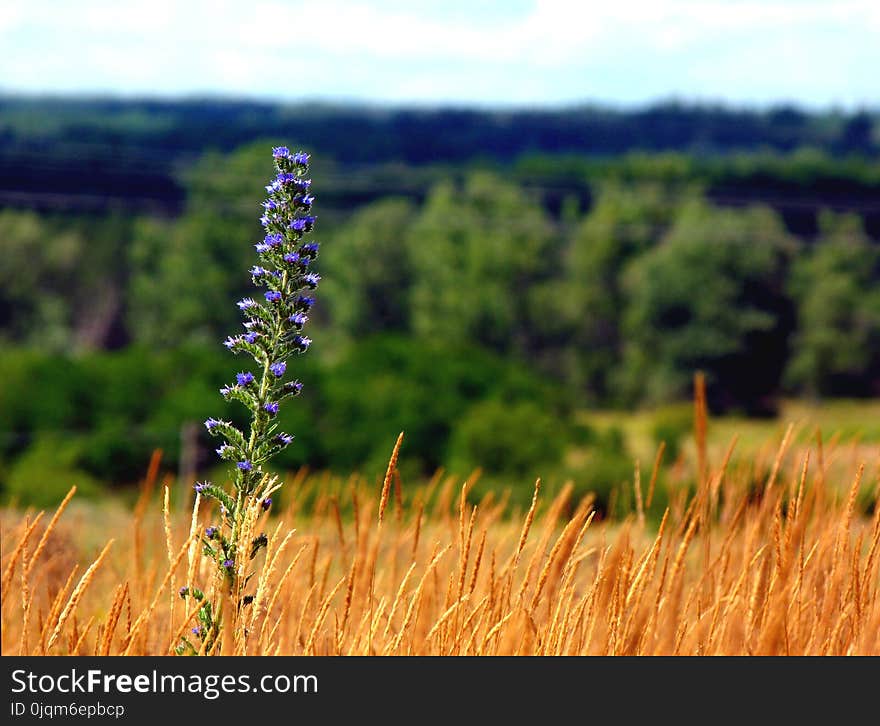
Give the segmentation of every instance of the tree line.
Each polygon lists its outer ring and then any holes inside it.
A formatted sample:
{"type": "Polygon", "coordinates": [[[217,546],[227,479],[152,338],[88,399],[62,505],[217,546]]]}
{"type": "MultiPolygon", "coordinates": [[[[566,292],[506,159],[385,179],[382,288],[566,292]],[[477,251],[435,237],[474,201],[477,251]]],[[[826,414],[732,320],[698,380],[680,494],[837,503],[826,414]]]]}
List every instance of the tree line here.
{"type": "MultiPolygon", "coordinates": [[[[428,179],[421,195],[375,193],[367,203],[351,206],[322,198],[320,159],[314,172],[319,235],[324,242],[317,265],[324,279],[316,309],[315,348],[303,362],[307,391],[286,424],[299,438],[286,465],[301,463],[344,470],[382,461],[389,443],[381,434],[405,429],[412,466],[423,472],[442,464],[476,465],[517,476],[562,465],[562,452],[573,442],[620,455],[606,461],[616,477],[624,477],[632,461],[615,438],[604,440],[574,423],[576,410],[594,407],[655,407],[687,398],[694,370],[705,371],[713,410],[771,415],[780,396],[878,396],[880,392],[880,249],[871,232],[872,196],[849,212],[821,209],[804,229],[766,203],[723,204],[710,191],[722,162],[664,156],[559,162],[558,173],[587,181],[586,195],[566,191],[550,206],[546,195],[554,190],[549,157],[525,159],[515,168],[467,165],[428,179]]],[[[217,390],[233,371],[219,343],[241,323],[233,301],[250,292],[247,270],[253,264],[267,145],[258,142],[229,154],[209,153],[180,177],[188,193],[181,215],[39,213],[9,208],[0,211],[0,340],[0,410],[4,411],[0,481],[24,487],[51,450],[79,474],[120,482],[135,479],[153,446],[179,457],[179,423],[219,412],[217,390]]],[[[789,167],[777,159],[777,176],[809,190],[810,157],[794,156],[789,167]]],[[[871,171],[861,170],[852,183],[871,190],[871,171]]]]}

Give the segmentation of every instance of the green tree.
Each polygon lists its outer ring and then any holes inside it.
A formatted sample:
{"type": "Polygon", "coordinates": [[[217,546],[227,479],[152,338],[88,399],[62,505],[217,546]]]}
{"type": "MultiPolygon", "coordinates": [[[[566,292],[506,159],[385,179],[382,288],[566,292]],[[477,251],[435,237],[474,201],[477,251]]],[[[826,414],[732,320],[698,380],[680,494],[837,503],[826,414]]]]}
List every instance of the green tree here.
{"type": "Polygon", "coordinates": [[[856,216],[825,213],[820,218],[820,236],[811,252],[797,261],[792,270],[790,288],[797,305],[798,328],[794,338],[794,352],[787,371],[788,381],[815,396],[837,394],[875,394],[880,386],[880,252],[866,236],[860,220],[856,216]]]}
{"type": "Polygon", "coordinates": [[[461,187],[446,181],[434,187],[411,230],[409,246],[414,271],[412,298],[413,328],[417,334],[441,341],[473,341],[502,352],[528,352],[534,331],[543,324],[544,312],[537,308],[532,296],[537,282],[547,278],[556,265],[553,246],[554,238],[548,219],[537,200],[518,187],[488,173],[473,173],[461,187]]]}
{"type": "Polygon", "coordinates": [[[129,223],[119,215],[66,217],[40,216],[32,212],[3,210],[0,214],[0,304],[0,340],[18,342],[48,350],[92,349],[118,343],[111,338],[121,310],[121,290],[125,280],[125,266],[117,260],[119,246],[128,238],[129,223]]]}
{"type": "Polygon", "coordinates": [[[756,413],[771,408],[786,356],[791,314],[784,290],[785,266],[795,246],[775,212],[759,206],[741,210],[718,209],[699,202],[687,205],[662,243],[635,260],[624,275],[628,302],[624,316],[625,343],[623,380],[632,398],[653,403],[687,395],[694,372],[700,368],[707,373],[712,403],[722,408],[737,407],[756,413]]]}
{"type": "Polygon", "coordinates": [[[58,285],[75,271],[84,242],[75,232],[56,236],[47,224],[34,213],[5,210],[0,213],[0,241],[4,251],[0,258],[0,304],[2,328],[2,337],[9,341],[21,341],[52,349],[61,349],[68,344],[70,335],[70,312],[58,285]]]}
{"type": "Polygon", "coordinates": [[[409,327],[409,297],[412,280],[412,267],[407,241],[408,233],[415,211],[411,203],[402,199],[381,199],[360,209],[340,228],[322,254],[322,295],[325,299],[331,320],[349,337],[360,337],[372,333],[387,331],[406,332],[409,327]]]}
{"type": "Polygon", "coordinates": [[[568,429],[558,418],[533,401],[504,402],[498,399],[488,399],[469,408],[456,427],[449,445],[449,465],[452,470],[465,475],[478,467],[490,475],[506,475],[517,481],[540,475],[546,476],[560,465],[568,439],[568,429]]]}
{"type": "Polygon", "coordinates": [[[570,329],[562,342],[573,355],[568,380],[598,400],[613,399],[616,395],[614,372],[622,357],[622,312],[626,303],[621,274],[628,262],[655,246],[669,228],[682,202],[680,192],[655,184],[630,184],[610,183],[601,187],[595,205],[576,230],[571,241],[564,282],[555,288],[561,310],[555,319],[567,322],[570,329]]]}
{"type": "Polygon", "coordinates": [[[263,237],[258,221],[260,209],[257,204],[246,201],[265,183],[266,170],[265,151],[268,144],[261,143],[246,146],[227,156],[210,152],[198,162],[187,177],[189,192],[185,214],[173,225],[154,220],[142,220],[136,228],[129,253],[132,276],[129,301],[129,321],[137,339],[152,345],[176,346],[183,340],[215,344],[239,324],[239,316],[229,300],[251,291],[247,270],[255,258],[253,245],[263,237]]]}

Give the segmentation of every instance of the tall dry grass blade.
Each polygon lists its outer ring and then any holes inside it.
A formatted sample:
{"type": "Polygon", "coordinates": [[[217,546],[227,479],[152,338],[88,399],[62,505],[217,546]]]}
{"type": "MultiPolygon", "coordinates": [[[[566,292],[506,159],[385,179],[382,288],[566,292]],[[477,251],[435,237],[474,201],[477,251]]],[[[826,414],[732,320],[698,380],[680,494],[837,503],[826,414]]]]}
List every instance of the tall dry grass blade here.
{"type": "Polygon", "coordinates": [[[636,504],[637,518],[640,526],[644,528],[645,522],[645,516],[642,495],[640,466],[638,458],[635,463],[634,482],[634,492],[636,504]]]}
{"type": "Polygon", "coordinates": [[[788,449],[794,428],[794,424],[789,424],[787,428],[777,452],[770,474],[765,484],[764,490],[766,494],[775,484],[782,461],[788,449]]]}
{"type": "Polygon", "coordinates": [[[57,508],[54,514],[43,533],[33,554],[27,564],[25,572],[29,575],[43,551],[54,528],[68,504],[76,492],[77,488],[74,484],[57,508]]]}
{"type": "Polygon", "coordinates": [[[516,549],[512,567],[511,569],[515,569],[524,548],[536,511],[541,482],[540,478],[536,480],[530,507],[527,513],[521,532],[518,544],[516,549]]]}
{"type": "Polygon", "coordinates": [[[378,513],[378,520],[381,525],[388,500],[393,474],[395,470],[401,445],[404,437],[404,432],[400,432],[392,452],[388,465],[382,487],[378,513]]]}
{"type": "Polygon", "coordinates": [[[28,541],[36,526],[42,518],[44,513],[40,511],[31,523],[26,518],[25,522],[24,533],[11,554],[9,558],[7,566],[0,582],[0,589],[3,593],[7,592],[8,586],[20,557],[28,541]]]}
{"type": "Polygon", "coordinates": [[[51,649],[58,639],[69,617],[74,613],[79,602],[84,592],[93,578],[97,570],[107,555],[114,541],[110,539],[96,559],[85,572],[62,610],[57,623],[52,633],[46,646],[47,650],[51,649]]]}
{"type": "Polygon", "coordinates": [[[190,544],[188,539],[179,550],[173,561],[169,566],[167,572],[148,607],[136,619],[133,626],[129,630],[124,655],[129,655],[135,642],[135,639],[140,629],[151,617],[159,600],[169,584],[173,575],[187,551],[190,544]]]}
{"type": "Polygon", "coordinates": [[[403,637],[412,621],[414,612],[418,603],[420,603],[423,590],[428,579],[441,559],[449,550],[452,547],[448,545],[442,549],[432,558],[425,571],[415,591],[411,597],[409,605],[400,629],[397,635],[392,642],[388,654],[396,652],[400,647],[403,637]]]}
{"type": "Polygon", "coordinates": [[[650,480],[647,495],[645,502],[645,507],[649,509],[652,503],[656,484],[666,447],[666,442],[661,440],[655,457],[650,480]]]}
{"type": "Polygon", "coordinates": [[[697,466],[700,484],[706,481],[708,471],[706,443],[708,424],[708,413],[705,375],[701,370],[694,374],[694,430],[698,459],[697,466]]]}
{"type": "Polygon", "coordinates": [[[117,587],[102,633],[97,654],[104,656],[109,655],[112,644],[113,636],[122,612],[123,605],[128,591],[128,586],[126,582],[117,587]]]}

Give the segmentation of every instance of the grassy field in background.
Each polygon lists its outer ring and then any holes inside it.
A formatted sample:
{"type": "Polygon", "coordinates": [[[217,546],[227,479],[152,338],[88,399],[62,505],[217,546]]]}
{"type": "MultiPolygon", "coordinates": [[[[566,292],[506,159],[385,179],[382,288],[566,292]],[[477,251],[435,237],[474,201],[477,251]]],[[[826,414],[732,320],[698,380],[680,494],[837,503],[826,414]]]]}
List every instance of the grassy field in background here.
{"type": "MultiPolygon", "coordinates": [[[[717,454],[724,451],[735,438],[737,451],[747,454],[766,449],[775,440],[780,441],[788,427],[792,426],[792,441],[801,444],[815,440],[817,431],[821,431],[823,440],[864,446],[868,451],[875,450],[880,456],[880,399],[861,400],[836,400],[813,403],[801,400],[784,400],[777,416],[773,418],[761,419],[732,416],[711,417],[707,431],[707,442],[710,452],[717,454]]],[[[658,441],[652,430],[658,417],[658,412],[646,410],[639,412],[611,411],[584,411],[579,418],[599,430],[620,429],[631,452],[643,461],[650,461],[656,452],[658,441]]],[[[688,403],[675,408],[677,415],[689,422],[692,417],[692,408],[688,403]]],[[[694,442],[691,436],[684,436],[683,448],[693,455],[694,442]]]]}

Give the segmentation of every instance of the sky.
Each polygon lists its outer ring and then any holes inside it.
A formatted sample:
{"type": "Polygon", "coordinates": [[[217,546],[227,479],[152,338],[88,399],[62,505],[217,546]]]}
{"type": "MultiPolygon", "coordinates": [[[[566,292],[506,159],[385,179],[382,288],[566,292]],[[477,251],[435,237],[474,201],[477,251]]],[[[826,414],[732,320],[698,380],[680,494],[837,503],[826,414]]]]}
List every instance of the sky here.
{"type": "Polygon", "coordinates": [[[880,0],[500,0],[371,0],[313,0],[306,2],[275,0],[0,0],[0,92],[170,97],[208,95],[250,98],[352,100],[394,105],[563,106],[590,102],[627,107],[667,100],[764,107],[789,103],[813,109],[880,107],[880,0]]]}

